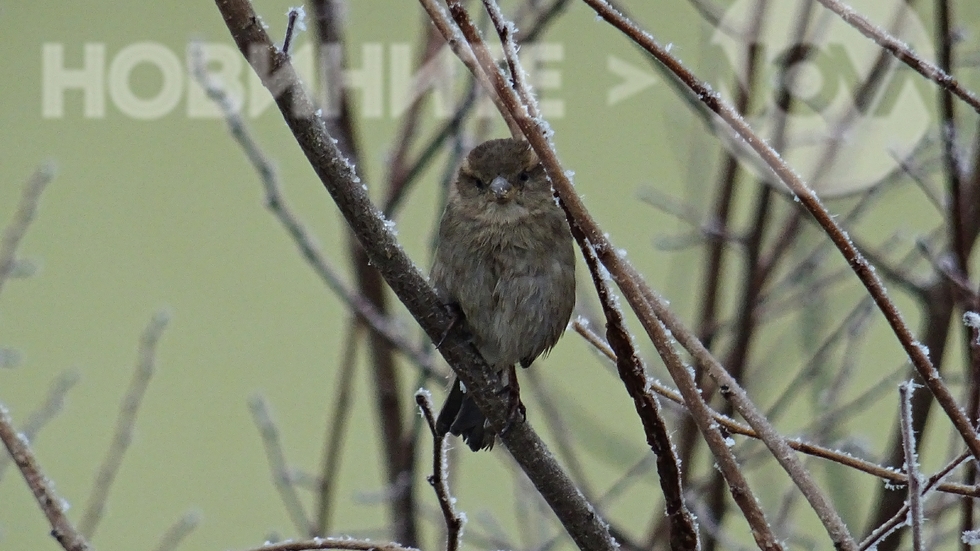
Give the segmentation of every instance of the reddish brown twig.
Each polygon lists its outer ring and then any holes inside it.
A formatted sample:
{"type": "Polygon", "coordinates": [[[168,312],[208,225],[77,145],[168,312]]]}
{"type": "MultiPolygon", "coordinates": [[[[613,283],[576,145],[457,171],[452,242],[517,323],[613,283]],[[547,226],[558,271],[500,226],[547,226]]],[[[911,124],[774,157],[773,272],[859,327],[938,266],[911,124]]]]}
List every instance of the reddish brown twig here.
{"type": "Polygon", "coordinates": [[[923,519],[921,482],[916,449],[916,437],[913,431],[911,397],[916,385],[909,381],[899,386],[900,400],[900,416],[903,444],[905,452],[905,468],[908,479],[907,488],[909,511],[909,522],[912,528],[913,551],[923,551],[922,530],[923,519]]]}
{"type": "Polygon", "coordinates": [[[849,6],[838,0],[817,0],[825,7],[839,16],[847,23],[924,77],[932,81],[942,88],[951,92],[980,113],[980,99],[972,92],[966,89],[952,76],[940,68],[922,58],[913,51],[902,41],[886,32],[855,11],[849,6]]]}
{"type": "Polygon", "coordinates": [[[66,516],[67,503],[55,493],[48,478],[42,473],[41,468],[27,442],[14,428],[9,413],[4,405],[0,403],[0,437],[23,476],[43,512],[46,516],[52,528],[51,534],[66,551],[85,551],[89,549],[89,544],[66,516]]]}
{"type": "MultiPolygon", "coordinates": [[[[800,440],[788,440],[789,446],[798,452],[828,460],[895,484],[905,484],[908,480],[905,474],[897,470],[889,468],[855,457],[850,454],[800,440]]],[[[571,328],[603,355],[615,362],[617,357],[607,343],[580,320],[574,320],[571,328]]],[[[730,433],[757,439],[760,438],[753,429],[714,410],[708,409],[713,421],[730,433]]],[[[942,483],[935,487],[936,490],[958,495],[980,498],[980,488],[970,485],[942,483]]],[[[685,405],[684,399],[679,392],[655,380],[650,380],[650,388],[659,395],[679,405],[685,405]]]]}
{"type": "Polygon", "coordinates": [[[332,549],[355,551],[418,551],[414,548],[391,542],[376,542],[368,540],[361,540],[346,538],[314,538],[310,540],[278,543],[248,549],[247,551],[306,551],[332,549]]]}
{"type": "MultiPolygon", "coordinates": [[[[28,443],[33,443],[42,429],[62,411],[66,395],[78,382],[80,377],[77,371],[69,370],[57,377],[50,385],[46,399],[42,405],[32,412],[21,426],[19,432],[28,443]]],[[[11,461],[10,456],[5,454],[0,459],[0,480],[2,480],[5,472],[11,461]]]]}
{"type": "Polygon", "coordinates": [[[434,490],[446,523],[447,533],[446,551],[458,551],[460,543],[460,539],[465,521],[465,516],[455,510],[455,499],[449,491],[447,478],[448,470],[446,459],[446,434],[440,434],[436,427],[436,423],[430,394],[424,390],[419,390],[415,396],[417,405],[420,409],[433,437],[433,474],[426,478],[434,490]]]}
{"type": "MultiPolygon", "coordinates": [[[[693,515],[689,511],[683,495],[680,465],[665,422],[660,412],[660,404],[653,393],[646,370],[634,347],[631,335],[625,328],[622,313],[616,305],[595,254],[579,229],[573,225],[573,233],[583,252],[606,319],[606,332],[607,340],[615,356],[619,375],[633,402],[644,429],[647,443],[656,456],[661,488],[664,494],[666,512],[670,525],[669,535],[670,547],[673,551],[697,550],[701,547],[693,515]]],[[[726,480],[730,474],[726,472],[726,480]]]]}

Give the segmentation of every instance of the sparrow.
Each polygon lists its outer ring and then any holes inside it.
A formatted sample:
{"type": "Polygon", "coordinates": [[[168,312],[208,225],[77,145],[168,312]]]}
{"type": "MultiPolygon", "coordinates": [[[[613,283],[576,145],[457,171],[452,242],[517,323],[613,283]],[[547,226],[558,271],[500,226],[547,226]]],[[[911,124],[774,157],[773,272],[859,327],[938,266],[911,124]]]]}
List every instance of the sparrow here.
{"type": "MultiPolygon", "coordinates": [[[[485,360],[501,377],[502,389],[510,392],[512,417],[525,412],[520,400],[515,364],[527,368],[539,355],[549,352],[563,334],[575,304],[575,259],[573,242],[564,211],[558,205],[550,182],[537,156],[525,140],[493,139],[474,147],[464,159],[448,195],[446,207],[440,223],[430,278],[440,298],[465,322],[474,343],[485,360]]],[[[496,434],[457,377],[437,419],[437,431],[460,436],[473,451],[492,448],[496,434]]]]}

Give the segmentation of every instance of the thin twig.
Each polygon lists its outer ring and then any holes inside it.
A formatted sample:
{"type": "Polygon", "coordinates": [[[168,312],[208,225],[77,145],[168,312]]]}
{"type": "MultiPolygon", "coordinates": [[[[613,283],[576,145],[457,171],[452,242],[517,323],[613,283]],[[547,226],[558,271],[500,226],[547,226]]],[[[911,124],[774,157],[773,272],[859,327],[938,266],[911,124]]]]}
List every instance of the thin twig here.
{"type": "Polygon", "coordinates": [[[570,430],[562,415],[561,411],[543,382],[539,370],[533,369],[526,372],[527,383],[522,383],[522,388],[529,388],[534,397],[537,408],[555,443],[556,450],[565,464],[567,469],[584,495],[588,497],[593,495],[588,478],[579,458],[574,449],[573,443],[574,431],[570,430]]]}
{"type": "Polygon", "coordinates": [[[450,137],[457,134],[477,101],[479,87],[474,80],[468,87],[467,91],[459,103],[452,117],[441,126],[423,148],[414,161],[400,173],[393,172],[390,178],[391,184],[388,189],[388,194],[383,204],[382,211],[386,217],[392,218],[402,204],[408,190],[413,183],[417,181],[429,164],[436,159],[437,154],[450,137]]]}
{"type": "MultiPolygon", "coordinates": [[[[906,502],[891,518],[876,528],[860,545],[860,551],[877,548],[882,539],[907,523],[909,511],[909,506],[906,502]]],[[[968,450],[951,461],[942,469],[932,476],[922,488],[922,496],[940,488],[942,481],[956,468],[972,457],[968,450]]]]}
{"type": "Polygon", "coordinates": [[[980,99],[972,92],[966,89],[952,76],[935,65],[925,60],[909,48],[906,43],[889,34],[858,13],[851,7],[838,0],[817,0],[825,7],[839,16],[847,23],[924,77],[932,81],[942,88],[951,92],[980,113],[980,99]]]}
{"type": "MultiPolygon", "coordinates": [[[[980,322],[977,312],[972,309],[980,308],[980,303],[975,303],[964,313],[962,318],[966,340],[967,356],[969,360],[967,372],[970,382],[968,391],[969,401],[968,411],[974,419],[980,418],[980,322]]],[[[961,507],[961,513],[960,528],[961,532],[974,531],[974,518],[976,505],[973,500],[963,500],[961,507]]],[[[977,467],[976,463],[970,463],[963,474],[963,482],[967,484],[977,484],[977,467]]],[[[967,549],[967,542],[963,542],[960,550],[967,549]]]]}
{"type": "MultiPolygon", "coordinates": [[[[810,176],[809,186],[815,189],[820,187],[824,179],[830,172],[840,151],[848,147],[847,137],[854,126],[872,106],[874,100],[880,96],[880,90],[887,85],[887,78],[893,66],[892,59],[886,51],[881,51],[871,66],[866,76],[856,89],[853,100],[830,127],[831,135],[816,162],[814,171],[810,176]]],[[[897,33],[905,26],[905,22],[912,9],[913,0],[898,3],[890,27],[897,33]]]]}
{"type": "Polygon", "coordinates": [[[813,380],[828,358],[847,335],[866,329],[869,325],[870,315],[873,307],[868,298],[859,301],[851,311],[847,313],[839,325],[826,336],[816,350],[787,385],[785,389],[768,409],[765,416],[773,421],[795,401],[796,396],[806,388],[807,382],[813,380]]]}
{"type": "MultiPolygon", "coordinates": [[[[598,259],[578,227],[573,227],[573,235],[580,243],[606,319],[607,341],[615,354],[619,376],[632,400],[643,427],[648,445],[657,457],[657,469],[665,501],[665,510],[670,522],[669,539],[672,551],[696,550],[701,549],[694,518],[686,505],[682,488],[682,478],[679,461],[664,420],[660,412],[660,404],[652,392],[645,366],[636,351],[630,334],[625,327],[625,322],[600,268],[598,259]]],[[[719,465],[727,480],[738,480],[732,478],[724,465],[719,465]]]]}
{"type": "Polygon", "coordinates": [[[741,29],[732,28],[730,25],[726,26],[727,22],[725,19],[725,9],[706,0],[688,0],[697,13],[710,25],[710,28],[717,29],[737,38],[741,38],[744,33],[741,29]]]}
{"type": "Polygon", "coordinates": [[[520,63],[514,38],[516,27],[512,22],[506,21],[500,9],[495,0],[483,0],[484,6],[496,30],[503,48],[504,56],[508,66],[514,88],[521,98],[523,104],[527,106],[529,117],[540,117],[541,113],[531,94],[526,79],[526,75],[520,63]]]}
{"type": "MultiPolygon", "coordinates": [[[[402,120],[387,167],[385,198],[383,210],[386,217],[393,220],[393,215],[409,187],[440,148],[449,134],[441,135],[437,132],[436,139],[431,140],[417,159],[409,167],[408,160],[409,152],[419,133],[419,125],[425,100],[429,98],[430,94],[420,92],[427,91],[443,76],[439,71],[442,67],[445,47],[437,29],[430,25],[424,25],[425,29],[423,42],[422,53],[417,63],[417,76],[413,80],[411,91],[413,100],[401,118],[402,120]]],[[[464,98],[449,122],[457,122],[451,131],[455,132],[461,122],[466,102],[475,97],[475,86],[470,85],[464,94],[464,98]]]]}
{"type": "Polygon", "coordinates": [[[441,434],[437,430],[430,393],[426,390],[421,389],[415,394],[416,402],[420,409],[433,437],[433,474],[426,478],[433,487],[446,523],[447,533],[446,551],[455,551],[459,549],[462,533],[466,520],[465,514],[455,511],[455,499],[449,491],[447,478],[448,472],[446,457],[446,434],[441,434]]]}
{"type": "Polygon", "coordinates": [[[361,165],[360,150],[353,111],[353,102],[349,87],[344,86],[344,71],[347,66],[347,46],[345,36],[345,16],[346,2],[342,0],[309,0],[314,19],[316,77],[321,95],[322,117],[329,133],[345,157],[355,166],[361,165]]]}
{"type": "Polygon", "coordinates": [[[155,369],[157,346],[160,338],[170,319],[169,312],[162,310],[154,314],[145,329],[140,341],[137,365],[121,405],[112,441],[108,449],[96,476],[94,485],[79,523],[79,530],[88,539],[92,538],[102,519],[109,493],[118,473],[125,455],[132,441],[136,418],[155,369]]]}
{"type": "MultiPolygon", "coordinates": [[[[756,185],[751,228],[746,234],[744,259],[745,269],[735,315],[733,341],[724,361],[724,365],[734,380],[743,381],[748,367],[751,348],[757,334],[758,324],[757,308],[762,291],[772,273],[775,262],[766,262],[761,258],[766,233],[771,223],[775,190],[771,185],[756,185]]],[[[727,489],[721,472],[716,472],[713,481],[708,490],[708,507],[713,522],[723,524],[728,508],[727,489]]],[[[722,414],[732,415],[735,404],[730,401],[722,405],[722,414]]],[[[706,541],[707,551],[716,551],[715,541],[706,541]]],[[[782,140],[781,130],[774,141],[774,147],[780,147],[782,140]]],[[[715,387],[709,387],[704,394],[709,398],[714,395],[715,387]]]]}
{"type": "Polygon", "coordinates": [[[14,274],[17,263],[16,252],[19,244],[36,214],[41,193],[53,178],[55,173],[55,166],[49,162],[38,167],[25,184],[17,210],[13,218],[7,226],[0,241],[0,294],[7,280],[14,274]]]}
{"type": "Polygon", "coordinates": [[[913,382],[909,381],[899,386],[900,400],[900,415],[903,445],[905,452],[905,469],[908,477],[907,490],[910,515],[909,522],[912,529],[913,551],[923,551],[922,542],[922,528],[923,520],[921,483],[916,446],[916,438],[913,429],[911,397],[916,386],[913,382]]]}
{"type": "MultiPolygon", "coordinates": [[[[48,423],[59,415],[63,408],[66,395],[77,383],[80,378],[78,372],[74,370],[68,370],[55,379],[50,385],[45,402],[29,415],[21,427],[20,434],[29,443],[34,442],[40,432],[48,423]]],[[[0,481],[3,476],[11,461],[10,455],[4,454],[0,457],[0,481]]]]}
{"type": "Polygon", "coordinates": [[[294,38],[297,21],[299,20],[299,30],[305,30],[305,22],[303,22],[301,18],[305,18],[305,10],[301,7],[292,7],[287,12],[287,26],[283,43],[282,51],[285,55],[289,55],[290,46],[294,38]]]}
{"type": "MultiPolygon", "coordinates": [[[[800,440],[789,440],[788,445],[797,452],[825,459],[879,478],[894,484],[907,484],[907,478],[904,473],[855,457],[850,454],[800,440]]],[[[577,319],[572,322],[572,329],[612,362],[616,361],[616,355],[602,337],[593,332],[583,320],[577,319]]],[[[728,432],[756,439],[760,438],[752,428],[709,408],[709,412],[714,421],[728,432]]],[[[685,405],[683,396],[677,391],[656,380],[650,380],[650,388],[659,395],[681,406],[685,405]]],[[[974,486],[944,483],[939,485],[936,490],[952,494],[980,498],[980,489],[974,486]]],[[[863,399],[866,395],[854,399],[850,407],[845,404],[845,408],[865,405],[863,399]]]]}
{"type": "Polygon", "coordinates": [[[418,551],[414,548],[405,547],[393,542],[383,543],[366,540],[361,540],[346,538],[314,538],[306,541],[294,541],[272,544],[249,549],[245,551],[305,551],[329,549],[335,549],[357,551],[418,551]]]}
{"type": "Polygon", "coordinates": [[[4,405],[0,402],[0,437],[31,490],[41,509],[46,516],[52,528],[51,534],[66,551],[85,551],[89,549],[89,545],[85,538],[73,525],[65,514],[68,504],[54,492],[51,481],[42,473],[41,468],[27,442],[14,428],[9,413],[4,405]]]}
{"type": "MultiPolygon", "coordinates": [[[[494,88],[487,79],[487,76],[477,69],[484,60],[478,60],[466,39],[458,33],[456,28],[449,24],[442,7],[437,4],[436,0],[419,0],[422,6],[456,55],[470,69],[472,74],[481,82],[482,89],[486,91],[501,113],[507,112],[500,103],[500,97],[493,92],[494,88]]],[[[519,136],[519,131],[512,116],[502,115],[512,135],[519,136]]]]}
{"type": "MultiPolygon", "coordinates": [[[[717,311],[725,270],[725,253],[728,249],[725,234],[729,233],[729,219],[740,166],[737,154],[726,148],[717,184],[713,187],[717,190],[711,217],[707,223],[711,230],[706,251],[703,291],[698,324],[698,334],[707,348],[711,349],[718,328],[717,311]]],[[[735,108],[740,113],[746,113],[753,93],[756,88],[758,71],[763,50],[760,46],[759,37],[768,1],[760,0],[755,3],[750,25],[746,32],[744,65],[740,73],[744,79],[736,78],[736,89],[735,108]]],[[[689,435],[681,437],[683,459],[689,459],[695,440],[689,435]]],[[[682,434],[689,433],[692,427],[686,422],[682,429],[682,434]]],[[[697,8],[704,7],[698,2],[691,2],[697,8]]]]}
{"type": "Polygon", "coordinates": [[[202,514],[197,511],[189,511],[168,528],[153,551],[173,551],[178,548],[185,538],[193,532],[197,528],[201,521],[202,514]]]}
{"type": "MultiPolygon", "coordinates": [[[[86,551],[89,547],[86,538],[77,530],[65,514],[67,503],[55,493],[48,478],[44,476],[26,438],[15,430],[8,411],[0,402],[0,438],[4,443],[11,457],[20,470],[39,505],[46,516],[52,528],[51,534],[66,551],[86,551]]],[[[41,193],[54,176],[54,164],[48,163],[38,168],[27,181],[17,210],[12,221],[7,226],[0,241],[0,293],[15,269],[17,248],[26,231],[36,214],[41,193]]]]}
{"type": "Polygon", "coordinates": [[[285,457],[279,432],[271,416],[268,405],[264,397],[260,395],[254,395],[249,399],[248,404],[252,414],[253,420],[260,433],[267,457],[274,484],[290,518],[299,533],[312,533],[314,528],[296,491],[285,457]]]}
{"type": "MultiPolygon", "coordinates": [[[[616,362],[616,357],[615,353],[605,340],[596,333],[591,330],[591,325],[587,319],[580,316],[573,320],[571,326],[573,330],[581,336],[599,352],[612,362],[616,362]]],[[[675,402],[682,403],[683,401],[682,397],[671,388],[669,394],[675,402]]],[[[659,386],[654,388],[663,396],[668,389],[659,386]]]]}
{"type": "Polygon", "coordinates": [[[949,262],[947,257],[933,250],[929,243],[924,240],[919,240],[916,247],[919,253],[923,255],[935,271],[947,284],[966,309],[976,302],[977,295],[973,288],[973,284],[967,279],[965,273],[958,270],[949,262]]]}
{"type": "MultiPolygon", "coordinates": [[[[813,419],[810,424],[818,428],[819,432],[826,432],[826,427],[841,427],[847,419],[854,419],[861,412],[870,408],[881,398],[893,389],[900,379],[908,375],[904,365],[882,377],[880,381],[848,402],[840,405],[836,408],[825,411],[813,419]]],[[[848,352],[843,356],[851,362],[860,355],[847,356],[848,352]]],[[[969,491],[980,495],[980,491],[972,487],[969,491]]]]}
{"type": "MultiPolygon", "coordinates": [[[[956,305],[953,290],[948,279],[935,276],[920,299],[923,348],[927,349],[937,368],[942,368],[949,354],[948,342],[956,305]]],[[[906,505],[905,492],[894,491],[882,486],[878,490],[874,505],[866,529],[868,533],[885,523],[898,511],[906,505]]],[[[936,401],[932,393],[920,392],[913,396],[912,401],[914,433],[922,435],[929,424],[932,405],[936,401]]],[[[890,442],[883,455],[886,465],[898,468],[903,464],[905,451],[899,427],[896,428],[890,438],[890,442]]],[[[876,545],[883,551],[898,550],[902,534],[900,533],[876,545]]],[[[921,436],[917,441],[920,448],[925,440],[921,436]]],[[[914,372],[905,376],[906,378],[914,376],[914,372]]],[[[933,232],[938,236],[944,232],[933,232]]],[[[955,434],[961,434],[958,430],[955,434]]]]}
{"type": "Polygon", "coordinates": [[[924,139],[919,147],[918,157],[925,157],[916,160],[916,154],[911,154],[905,158],[901,158],[894,154],[891,155],[900,170],[904,171],[934,209],[941,215],[945,213],[944,198],[940,196],[940,191],[932,189],[932,181],[933,165],[939,164],[939,160],[925,156],[927,151],[933,144],[933,140],[924,139]],[[906,159],[915,159],[916,163],[911,162],[906,159]]]}
{"type": "MultiPolygon", "coordinates": [[[[957,126],[955,105],[949,89],[939,88],[939,132],[942,148],[944,174],[948,190],[947,207],[949,244],[956,262],[956,269],[966,274],[969,268],[968,258],[970,253],[966,248],[966,237],[963,217],[964,211],[962,183],[963,177],[957,141],[959,133],[957,126]]],[[[936,8],[935,36],[937,43],[937,60],[939,69],[949,74],[954,66],[953,57],[953,27],[950,3],[946,0],[937,0],[935,4],[936,8]]]]}
{"type": "Polygon", "coordinates": [[[352,411],[352,388],[356,363],[356,355],[362,332],[360,323],[351,323],[345,336],[343,353],[337,369],[338,373],[333,410],[328,428],[328,434],[324,442],[323,463],[318,483],[316,525],[314,535],[325,536],[330,530],[333,501],[340,468],[341,454],[352,411]]]}
{"type": "Polygon", "coordinates": [[[316,240],[292,210],[286,201],[273,163],[267,158],[251,135],[235,105],[229,97],[225,89],[211,79],[205,71],[202,58],[192,50],[192,72],[209,97],[221,107],[230,132],[258,173],[266,195],[266,206],[273,213],[292,239],[305,260],[326,285],[333,291],[377,333],[389,342],[431,378],[445,378],[435,367],[431,356],[409,339],[392,319],[380,313],[372,303],[345,283],[339,272],[325,256],[316,240]]]}

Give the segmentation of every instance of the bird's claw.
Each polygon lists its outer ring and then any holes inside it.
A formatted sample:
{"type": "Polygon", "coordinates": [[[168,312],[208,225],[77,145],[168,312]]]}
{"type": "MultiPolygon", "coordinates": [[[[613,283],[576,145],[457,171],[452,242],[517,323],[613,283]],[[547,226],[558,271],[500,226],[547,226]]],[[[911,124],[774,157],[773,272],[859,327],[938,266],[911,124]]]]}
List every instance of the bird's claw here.
{"type": "Polygon", "coordinates": [[[508,395],[508,412],[507,421],[500,435],[507,434],[519,417],[521,422],[526,421],[526,409],[520,398],[520,391],[515,379],[503,389],[508,395]]]}
{"type": "Polygon", "coordinates": [[[451,332],[459,326],[461,321],[464,317],[461,307],[456,303],[448,303],[446,307],[450,320],[449,324],[446,328],[435,346],[438,350],[441,347],[451,332]]]}

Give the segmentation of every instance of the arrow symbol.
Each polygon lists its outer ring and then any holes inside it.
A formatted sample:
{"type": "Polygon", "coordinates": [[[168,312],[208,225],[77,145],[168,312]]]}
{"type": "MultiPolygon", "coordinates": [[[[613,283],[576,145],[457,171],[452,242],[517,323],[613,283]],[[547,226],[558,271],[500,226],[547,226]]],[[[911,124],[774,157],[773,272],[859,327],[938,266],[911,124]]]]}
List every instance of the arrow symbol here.
{"type": "Polygon", "coordinates": [[[657,78],[651,74],[614,56],[610,55],[607,59],[607,69],[624,80],[610,89],[607,95],[607,105],[611,106],[624,100],[644,90],[657,82],[657,78]]]}

